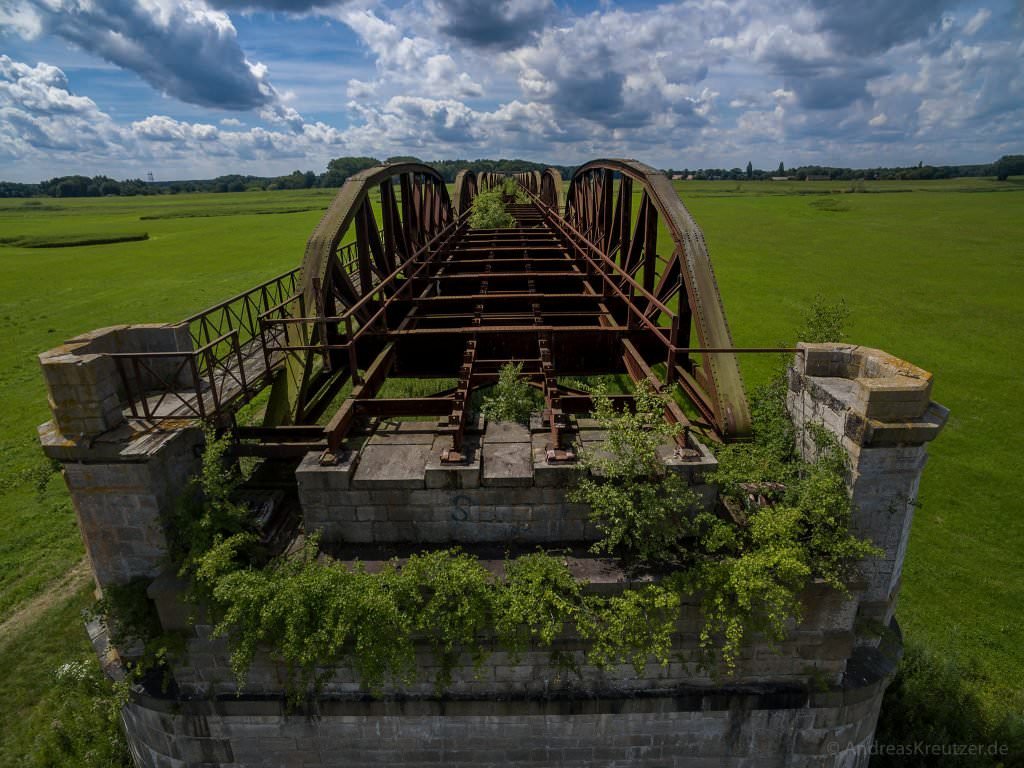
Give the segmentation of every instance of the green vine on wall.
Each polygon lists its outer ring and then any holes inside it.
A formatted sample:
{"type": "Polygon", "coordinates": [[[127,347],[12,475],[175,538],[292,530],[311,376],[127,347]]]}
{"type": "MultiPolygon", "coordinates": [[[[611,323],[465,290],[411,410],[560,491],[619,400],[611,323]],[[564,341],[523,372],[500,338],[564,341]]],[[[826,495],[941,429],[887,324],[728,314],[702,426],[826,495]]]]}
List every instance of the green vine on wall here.
{"type": "Polygon", "coordinates": [[[388,682],[411,683],[417,678],[416,643],[427,643],[439,668],[435,683],[440,691],[451,683],[451,673],[465,652],[480,666],[495,646],[517,656],[531,647],[550,648],[570,623],[594,645],[586,660],[603,667],[628,660],[641,670],[652,653],[666,664],[679,599],[659,588],[607,598],[587,593],[561,558],[539,552],[507,560],[501,577],[492,576],[475,557],[456,548],[415,554],[403,561],[390,561],[374,574],[361,565],[322,560],[314,537],[295,555],[277,558],[265,568],[247,568],[236,547],[245,543],[244,533],[220,541],[199,564],[196,577],[204,582],[221,614],[214,632],[230,637],[232,669],[241,686],[259,650],[271,647],[289,671],[289,697],[294,701],[321,687],[339,667],[351,668],[367,688],[378,691],[388,682]]]}

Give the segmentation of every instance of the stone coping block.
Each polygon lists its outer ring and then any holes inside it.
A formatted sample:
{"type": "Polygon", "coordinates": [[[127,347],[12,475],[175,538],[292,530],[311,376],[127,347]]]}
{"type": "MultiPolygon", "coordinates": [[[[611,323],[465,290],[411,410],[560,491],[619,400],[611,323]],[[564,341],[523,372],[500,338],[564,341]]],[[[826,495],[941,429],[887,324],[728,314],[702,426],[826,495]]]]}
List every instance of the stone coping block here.
{"type": "Polygon", "coordinates": [[[326,491],[350,488],[358,461],[358,452],[349,449],[343,453],[336,463],[322,466],[319,460],[323,452],[315,451],[306,454],[295,471],[295,475],[301,495],[303,490],[326,491]]]}
{"type": "MultiPolygon", "coordinates": [[[[71,437],[78,435],[97,435],[118,427],[126,421],[122,408],[128,394],[123,390],[115,361],[110,355],[117,353],[191,352],[193,347],[187,324],[181,323],[173,325],[153,324],[121,325],[98,329],[78,336],[38,356],[54,421],[61,434],[71,437]]],[[[178,372],[180,360],[151,358],[146,366],[154,372],[140,371],[144,390],[177,373],[179,386],[189,387],[187,367],[178,372]]]]}
{"type": "Polygon", "coordinates": [[[483,446],[483,463],[482,486],[487,487],[530,487],[534,484],[533,473],[532,448],[530,442],[493,443],[485,442],[483,446]]]}
{"type": "Polygon", "coordinates": [[[948,419],[949,409],[933,401],[920,418],[895,421],[891,420],[884,421],[877,419],[848,418],[845,425],[845,435],[857,443],[873,446],[924,443],[933,440],[941,431],[948,419]]]}
{"type": "Polygon", "coordinates": [[[518,423],[488,421],[483,437],[482,450],[482,485],[486,487],[529,487],[534,484],[531,436],[529,428],[518,423]]]}
{"type": "MultiPolygon", "coordinates": [[[[550,446],[550,433],[546,431],[532,433],[532,454],[534,485],[541,488],[550,487],[564,488],[573,486],[580,474],[579,464],[575,459],[550,463],[547,459],[547,452],[550,446]]],[[[576,451],[574,436],[570,434],[563,434],[563,446],[572,446],[572,450],[576,451]]]]}
{"type": "Polygon", "coordinates": [[[921,418],[928,409],[931,399],[932,377],[931,373],[881,350],[861,346],[831,343],[812,343],[801,342],[797,345],[803,354],[797,354],[797,372],[813,377],[848,380],[854,383],[848,391],[852,396],[847,405],[866,418],[884,421],[897,421],[921,418]]]}
{"type": "Polygon", "coordinates": [[[459,462],[441,462],[441,456],[443,451],[452,447],[453,443],[451,436],[439,435],[435,437],[424,471],[426,489],[474,489],[480,487],[481,477],[481,458],[480,437],[475,434],[468,434],[463,437],[462,451],[464,458],[459,462]]]}
{"type": "Polygon", "coordinates": [[[529,428],[520,424],[512,422],[502,422],[488,421],[484,434],[484,444],[531,443],[531,433],[529,428]]]}
{"type": "Polygon", "coordinates": [[[433,443],[432,437],[430,442],[368,444],[363,447],[351,484],[352,488],[361,489],[386,488],[399,489],[425,488],[425,467],[430,456],[433,443]]]}

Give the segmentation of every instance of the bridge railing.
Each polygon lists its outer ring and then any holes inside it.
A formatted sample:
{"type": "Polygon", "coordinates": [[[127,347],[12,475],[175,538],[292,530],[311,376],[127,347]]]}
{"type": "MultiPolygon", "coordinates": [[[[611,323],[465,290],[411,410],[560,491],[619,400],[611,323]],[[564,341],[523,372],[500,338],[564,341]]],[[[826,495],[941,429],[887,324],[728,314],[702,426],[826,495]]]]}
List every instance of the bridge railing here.
{"type": "Polygon", "coordinates": [[[270,343],[262,318],[288,302],[296,294],[299,269],[292,269],[186,318],[176,325],[188,328],[189,349],[109,353],[118,371],[119,389],[133,417],[154,420],[185,418],[210,418],[240,400],[247,401],[258,391],[258,387],[282,361],[270,354],[270,343]]]}

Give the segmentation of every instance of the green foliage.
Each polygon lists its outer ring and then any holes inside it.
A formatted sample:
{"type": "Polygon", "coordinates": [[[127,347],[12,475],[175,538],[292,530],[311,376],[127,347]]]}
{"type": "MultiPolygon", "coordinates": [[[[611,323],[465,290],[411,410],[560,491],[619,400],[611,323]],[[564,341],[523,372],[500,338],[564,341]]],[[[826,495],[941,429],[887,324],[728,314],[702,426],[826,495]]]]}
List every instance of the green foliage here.
{"type": "Polygon", "coordinates": [[[152,601],[148,599],[147,590],[150,580],[143,578],[137,578],[126,584],[122,585],[111,584],[104,588],[103,597],[95,603],[91,612],[92,616],[102,618],[106,624],[112,644],[123,649],[150,642],[161,634],[162,629],[152,601]]]}
{"type": "Polygon", "coordinates": [[[513,202],[518,204],[529,203],[529,198],[524,190],[514,178],[509,177],[504,179],[501,188],[504,199],[509,199],[513,202]]]}
{"type": "Polygon", "coordinates": [[[50,713],[49,728],[36,734],[30,759],[21,765],[45,767],[56,766],[78,766],[82,768],[128,768],[132,766],[125,738],[120,727],[120,706],[123,701],[122,693],[105,678],[94,656],[65,662],[53,671],[51,684],[57,695],[50,713]]]}
{"type": "Polygon", "coordinates": [[[535,644],[549,647],[571,618],[577,616],[583,600],[582,584],[574,578],[560,559],[537,552],[506,561],[504,588],[497,592],[494,601],[495,622],[494,627],[501,645],[514,654],[518,654],[535,644]]]}
{"type": "MultiPolygon", "coordinates": [[[[821,579],[837,590],[845,590],[858,560],[879,554],[876,547],[849,534],[851,507],[845,484],[844,454],[824,429],[814,431],[818,457],[814,464],[801,461],[796,453],[792,424],[785,410],[785,377],[781,371],[769,385],[758,390],[752,400],[753,440],[718,448],[719,467],[712,477],[730,513],[699,508],[691,491],[659,460],[658,447],[669,443],[679,429],[664,422],[662,401],[642,382],[636,392],[636,412],[617,414],[601,388],[594,391],[595,416],[609,434],[599,449],[582,450],[582,464],[594,477],[584,477],[573,492],[573,500],[588,503],[604,536],[594,549],[613,553],[638,566],[675,566],[673,580],[677,588],[700,597],[704,620],[699,642],[708,659],[720,658],[728,671],[734,669],[745,635],[752,629],[778,641],[801,616],[800,594],[812,579],[821,579]]],[[[848,313],[844,303],[831,306],[818,297],[805,315],[801,335],[821,341],[840,337],[848,313]]]]}
{"type": "Polygon", "coordinates": [[[502,187],[497,187],[481,192],[473,199],[469,221],[469,225],[474,229],[499,229],[512,227],[515,223],[514,219],[505,207],[502,187]]]}
{"type": "Polygon", "coordinates": [[[635,392],[635,411],[615,411],[603,385],[599,384],[592,389],[591,396],[595,405],[594,416],[608,432],[606,440],[595,450],[579,445],[580,469],[585,472],[569,495],[570,500],[590,505],[592,518],[602,533],[602,539],[593,546],[593,551],[613,554],[634,565],[667,565],[678,559],[682,541],[688,530],[688,512],[697,504],[697,497],[677,474],[666,469],[658,454],[659,447],[672,443],[680,427],[666,423],[663,416],[664,400],[642,381],[635,392]]]}
{"type": "Polygon", "coordinates": [[[0,246],[6,246],[22,248],[53,248],[87,246],[148,240],[148,233],[142,232],[133,233],[65,233],[45,235],[25,235],[7,236],[0,238],[0,246]]]}
{"type": "Polygon", "coordinates": [[[487,418],[494,421],[506,421],[527,423],[531,413],[534,409],[536,401],[533,391],[526,379],[522,377],[522,363],[506,363],[499,371],[499,377],[492,396],[485,396],[481,409],[482,414],[487,418]]]}
{"type": "Polygon", "coordinates": [[[198,570],[199,578],[210,578],[206,585],[222,615],[215,632],[230,636],[232,669],[241,686],[247,671],[260,648],[269,648],[286,663],[289,674],[289,695],[292,701],[300,700],[342,664],[350,665],[371,690],[392,678],[407,679],[414,673],[413,624],[402,599],[409,600],[407,591],[394,589],[397,571],[392,567],[379,574],[370,574],[360,567],[349,569],[340,563],[319,563],[315,539],[294,556],[279,558],[263,569],[240,567],[225,573],[216,568],[198,570]]]}
{"type": "Polygon", "coordinates": [[[1003,181],[1007,180],[1012,175],[1024,175],[1024,155],[1003,155],[994,165],[994,172],[998,180],[1003,181]]]}
{"type": "Polygon", "coordinates": [[[495,587],[489,574],[476,558],[455,549],[412,555],[396,573],[397,591],[405,597],[403,606],[414,630],[427,638],[441,667],[436,684],[442,688],[450,683],[450,673],[462,651],[469,651],[478,665],[487,654],[477,639],[494,625],[492,614],[495,587]]]}
{"type": "MultiPolygon", "coordinates": [[[[193,481],[190,489],[181,499],[176,510],[169,543],[172,561],[179,566],[180,576],[191,576],[199,567],[212,568],[216,556],[234,555],[238,549],[249,549],[242,554],[254,555],[256,537],[251,535],[249,510],[235,502],[233,496],[241,479],[238,467],[227,456],[231,438],[226,435],[220,437],[208,430],[200,475],[193,481]],[[225,540],[230,540],[231,547],[223,547],[225,540]]],[[[208,582],[200,579],[196,583],[201,585],[208,582]]]]}
{"type": "Polygon", "coordinates": [[[845,327],[849,318],[850,312],[845,300],[841,298],[838,302],[829,303],[823,295],[817,294],[804,314],[802,322],[796,333],[796,340],[810,343],[841,342],[845,337],[845,327]]]}
{"type": "MultiPolygon", "coordinates": [[[[793,427],[785,409],[787,358],[768,384],[756,390],[751,398],[753,440],[721,446],[716,452],[720,467],[711,478],[739,520],[726,519],[704,510],[693,519],[696,541],[686,578],[689,588],[701,594],[705,623],[700,639],[703,650],[710,656],[719,653],[727,668],[733,668],[747,630],[763,631],[771,639],[782,640],[789,623],[799,621],[801,613],[799,594],[811,579],[821,579],[837,590],[844,591],[858,560],[881,554],[874,546],[849,534],[849,524],[852,508],[845,484],[845,456],[831,435],[821,428],[812,431],[819,457],[812,463],[802,461],[797,454],[793,427]],[[771,506],[760,506],[757,496],[770,500],[771,506]]],[[[844,323],[849,314],[844,301],[831,305],[818,295],[803,317],[798,338],[828,342],[842,338],[844,323]]]]}
{"type": "Polygon", "coordinates": [[[959,661],[951,655],[930,652],[914,642],[907,642],[896,676],[884,695],[875,742],[884,745],[974,745],[995,746],[1002,753],[994,755],[955,755],[950,748],[946,754],[923,755],[919,754],[879,755],[873,757],[871,765],[876,768],[951,768],[991,766],[1024,766],[1024,717],[1018,711],[1001,718],[992,718],[969,686],[979,678],[976,665],[959,661]]]}
{"type": "Polygon", "coordinates": [[[649,584],[639,588],[626,590],[621,594],[604,599],[593,598],[584,605],[585,612],[578,626],[581,637],[594,643],[586,659],[597,667],[606,668],[615,664],[630,663],[638,675],[642,673],[648,659],[653,656],[663,667],[669,663],[674,628],[679,615],[681,602],[679,592],[669,584],[649,584]]]}
{"type": "Polygon", "coordinates": [[[214,632],[230,639],[232,669],[241,687],[258,652],[264,648],[287,665],[289,700],[294,703],[317,691],[339,666],[353,669],[365,687],[375,692],[388,683],[409,683],[417,678],[415,641],[425,641],[432,650],[439,669],[434,682],[440,691],[451,682],[451,672],[464,652],[480,665],[491,651],[490,637],[515,656],[532,647],[550,647],[567,625],[575,624],[581,636],[593,642],[588,661],[601,666],[630,662],[640,671],[651,656],[667,664],[673,625],[678,614],[679,597],[674,590],[652,584],[609,599],[587,594],[560,558],[539,552],[506,561],[504,578],[494,578],[475,557],[454,549],[413,554],[403,562],[393,560],[376,574],[323,557],[314,538],[298,553],[277,559],[264,568],[248,568],[239,561],[231,537],[216,544],[199,563],[195,576],[204,582],[220,618],[214,632]]]}

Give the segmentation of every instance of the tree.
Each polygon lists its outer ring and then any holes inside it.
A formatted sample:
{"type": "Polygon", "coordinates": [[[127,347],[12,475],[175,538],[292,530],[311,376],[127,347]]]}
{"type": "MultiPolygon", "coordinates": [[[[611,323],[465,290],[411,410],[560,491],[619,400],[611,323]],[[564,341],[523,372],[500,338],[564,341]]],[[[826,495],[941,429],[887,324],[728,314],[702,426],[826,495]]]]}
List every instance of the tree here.
{"type": "Polygon", "coordinates": [[[1010,175],[1024,175],[1024,155],[1003,155],[994,165],[997,179],[1004,182],[1010,175]]]}
{"type": "Polygon", "coordinates": [[[753,178],[753,169],[752,162],[748,162],[746,169],[746,175],[748,180],[753,178]]]}
{"type": "Polygon", "coordinates": [[[780,161],[777,172],[777,174],[781,176],[785,174],[785,170],[783,162],[780,161]]]}
{"type": "Polygon", "coordinates": [[[362,170],[380,165],[379,159],[370,157],[343,157],[333,159],[329,162],[327,170],[321,181],[321,187],[337,187],[342,185],[349,177],[362,170]]]}

